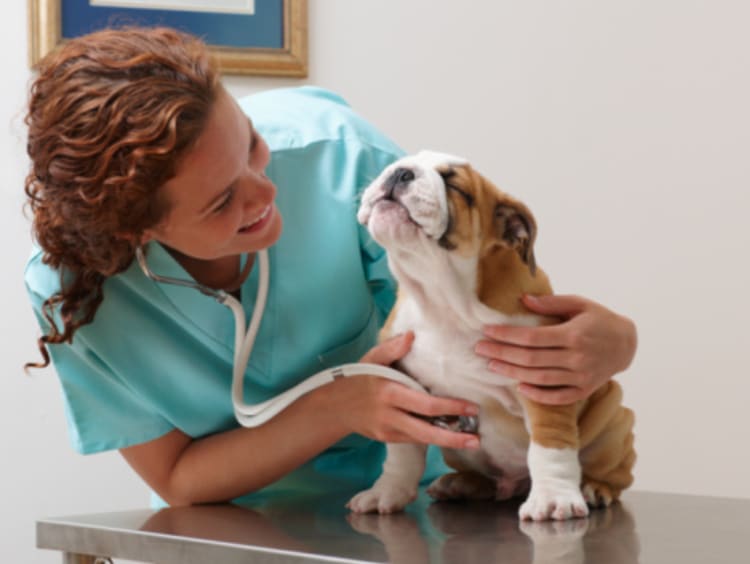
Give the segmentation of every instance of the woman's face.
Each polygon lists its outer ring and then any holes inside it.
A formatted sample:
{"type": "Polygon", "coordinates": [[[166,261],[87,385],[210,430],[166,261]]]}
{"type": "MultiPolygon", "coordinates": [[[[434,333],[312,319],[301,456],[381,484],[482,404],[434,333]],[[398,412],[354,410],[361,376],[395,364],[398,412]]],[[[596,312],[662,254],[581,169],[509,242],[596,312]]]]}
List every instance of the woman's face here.
{"type": "Polygon", "coordinates": [[[283,222],[274,203],[276,188],[266,176],[264,171],[270,160],[269,148],[234,100],[224,89],[220,88],[204,129],[194,146],[186,154],[178,165],[176,174],[160,190],[167,201],[169,210],[165,218],[156,226],[145,231],[145,240],[153,239],[187,256],[207,260],[256,251],[269,247],[279,239],[283,222]]]}

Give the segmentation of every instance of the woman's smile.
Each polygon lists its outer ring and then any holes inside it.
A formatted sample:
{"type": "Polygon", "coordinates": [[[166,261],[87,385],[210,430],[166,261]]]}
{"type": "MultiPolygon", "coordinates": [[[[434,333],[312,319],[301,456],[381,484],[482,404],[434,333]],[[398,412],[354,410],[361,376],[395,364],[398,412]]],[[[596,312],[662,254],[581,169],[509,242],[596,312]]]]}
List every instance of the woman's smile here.
{"type": "Polygon", "coordinates": [[[254,233],[263,230],[269,223],[272,216],[274,205],[270,204],[265,208],[257,218],[242,226],[238,231],[238,233],[243,234],[254,233]]]}

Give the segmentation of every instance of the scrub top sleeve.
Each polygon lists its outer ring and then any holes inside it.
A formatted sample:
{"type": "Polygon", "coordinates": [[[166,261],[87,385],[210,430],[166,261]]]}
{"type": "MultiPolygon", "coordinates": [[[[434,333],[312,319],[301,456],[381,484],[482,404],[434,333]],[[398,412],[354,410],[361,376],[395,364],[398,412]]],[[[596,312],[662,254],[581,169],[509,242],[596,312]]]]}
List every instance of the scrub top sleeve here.
{"type": "MultiPolygon", "coordinates": [[[[74,449],[83,455],[104,451],[123,448],[153,440],[173,430],[174,426],[152,409],[142,398],[126,385],[96,352],[94,347],[84,339],[80,331],[74,335],[72,344],[51,345],[47,347],[62,386],[69,438],[74,449]]],[[[42,296],[28,289],[35,314],[42,330],[46,334],[50,327],[41,314],[42,296]]]]}

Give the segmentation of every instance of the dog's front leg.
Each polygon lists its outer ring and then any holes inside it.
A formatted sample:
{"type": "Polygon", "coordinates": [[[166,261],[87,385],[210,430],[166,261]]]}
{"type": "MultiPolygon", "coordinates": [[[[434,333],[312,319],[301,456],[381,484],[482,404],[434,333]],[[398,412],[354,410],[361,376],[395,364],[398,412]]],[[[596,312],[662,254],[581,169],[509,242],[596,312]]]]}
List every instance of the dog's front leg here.
{"type": "Polygon", "coordinates": [[[519,514],[522,519],[538,521],[549,519],[561,520],[588,515],[588,508],[581,492],[581,468],[579,460],[579,448],[577,418],[580,404],[561,406],[540,405],[525,398],[524,406],[531,437],[528,455],[528,463],[531,480],[531,490],[528,498],[520,508],[519,514]]]}
{"type": "Polygon", "coordinates": [[[425,469],[426,446],[408,443],[388,443],[387,452],[382,474],[371,488],[358,493],[346,505],[353,511],[358,513],[377,512],[383,514],[401,511],[405,506],[416,498],[418,486],[425,469]]]}

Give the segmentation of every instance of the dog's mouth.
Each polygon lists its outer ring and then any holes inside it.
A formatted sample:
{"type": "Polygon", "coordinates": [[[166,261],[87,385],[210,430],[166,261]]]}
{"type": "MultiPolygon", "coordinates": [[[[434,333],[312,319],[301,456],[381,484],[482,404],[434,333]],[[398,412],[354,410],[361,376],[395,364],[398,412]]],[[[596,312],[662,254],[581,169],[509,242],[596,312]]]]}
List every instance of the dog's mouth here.
{"type": "Polygon", "coordinates": [[[393,170],[387,169],[375,183],[371,184],[364,196],[364,201],[358,213],[358,220],[362,225],[366,225],[377,241],[379,236],[384,241],[393,239],[405,244],[409,241],[426,238],[436,240],[444,233],[448,220],[446,216],[445,193],[444,181],[432,170],[409,163],[405,163],[393,170]]]}
{"type": "Polygon", "coordinates": [[[375,201],[372,205],[372,210],[382,214],[393,214],[402,219],[406,222],[414,224],[418,228],[422,229],[422,225],[413,218],[407,206],[395,199],[384,196],[375,201]]]}

